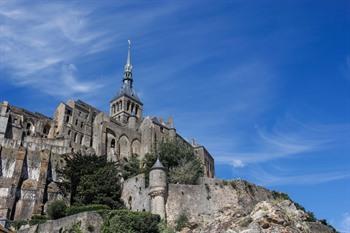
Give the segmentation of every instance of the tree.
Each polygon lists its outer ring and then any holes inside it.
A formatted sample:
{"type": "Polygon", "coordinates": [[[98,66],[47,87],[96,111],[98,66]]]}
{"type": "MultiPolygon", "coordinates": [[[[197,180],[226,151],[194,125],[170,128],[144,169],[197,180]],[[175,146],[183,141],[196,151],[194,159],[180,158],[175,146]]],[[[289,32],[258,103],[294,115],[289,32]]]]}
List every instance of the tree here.
{"type": "Polygon", "coordinates": [[[115,163],[106,161],[106,157],[91,155],[72,154],[65,156],[65,161],[66,163],[63,169],[59,171],[59,173],[63,179],[60,186],[65,192],[70,194],[70,204],[105,204],[113,208],[121,206],[120,195],[121,190],[120,185],[120,181],[118,175],[119,172],[115,163]]]}
{"type": "Polygon", "coordinates": [[[168,176],[169,182],[173,183],[190,184],[195,184],[199,177],[203,176],[203,167],[200,160],[194,153],[193,148],[185,144],[179,140],[173,140],[169,141],[165,141],[158,144],[157,150],[151,153],[145,155],[144,163],[144,167],[143,171],[148,175],[149,172],[156,160],[158,155],[162,163],[168,170],[168,176]]]}
{"type": "Polygon", "coordinates": [[[169,169],[169,181],[170,183],[189,184],[194,184],[197,182],[198,178],[202,176],[203,174],[202,170],[202,166],[199,160],[197,159],[187,160],[183,159],[178,166],[169,169]]]}
{"type": "Polygon", "coordinates": [[[84,156],[79,153],[72,154],[68,154],[64,155],[65,166],[60,170],[58,170],[59,175],[63,178],[59,185],[62,190],[66,195],[70,194],[70,204],[74,204],[74,199],[76,196],[77,186],[79,185],[81,177],[86,175],[91,174],[97,169],[95,168],[102,167],[106,163],[106,159],[102,157],[99,157],[95,155],[84,155],[84,156]]]}
{"type": "Polygon", "coordinates": [[[134,154],[128,159],[124,158],[126,159],[122,162],[122,175],[124,179],[128,179],[129,178],[137,175],[143,172],[142,165],[141,167],[141,162],[136,154],[134,154]]]}
{"type": "Polygon", "coordinates": [[[80,182],[77,187],[77,190],[75,200],[78,204],[104,204],[109,206],[114,209],[122,207],[122,204],[120,200],[121,189],[120,188],[120,181],[117,175],[118,171],[114,163],[107,162],[104,166],[96,169],[96,171],[91,174],[83,176],[80,182]]]}

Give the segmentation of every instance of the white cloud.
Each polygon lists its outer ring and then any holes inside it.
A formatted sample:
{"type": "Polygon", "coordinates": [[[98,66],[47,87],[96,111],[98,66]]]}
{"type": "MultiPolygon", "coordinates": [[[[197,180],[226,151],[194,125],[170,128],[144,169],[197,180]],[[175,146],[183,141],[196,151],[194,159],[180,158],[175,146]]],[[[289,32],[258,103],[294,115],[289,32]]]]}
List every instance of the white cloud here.
{"type": "MultiPolygon", "coordinates": [[[[127,38],[131,35],[140,34],[154,22],[157,18],[175,11],[177,7],[171,4],[153,7],[151,11],[138,12],[133,8],[124,8],[120,11],[118,7],[125,7],[125,3],[88,4],[83,5],[65,1],[38,3],[25,3],[17,1],[5,1],[0,3],[0,71],[6,73],[0,77],[17,85],[26,85],[52,95],[71,97],[76,94],[90,93],[99,91],[91,88],[99,77],[93,76],[82,79],[77,78],[80,74],[79,62],[85,58],[119,45],[121,38],[127,38]],[[65,64],[71,64],[78,67],[75,71],[74,77],[65,70],[65,64]],[[95,13],[102,7],[108,8],[108,4],[112,5],[116,10],[109,13],[95,13]]],[[[95,65],[92,58],[90,65],[95,65]]]]}
{"type": "Polygon", "coordinates": [[[350,233],[350,215],[349,213],[345,213],[343,216],[343,217],[340,224],[340,232],[343,233],[350,233]]]}
{"type": "Polygon", "coordinates": [[[272,160],[279,159],[322,150],[340,144],[350,137],[350,124],[335,124],[331,125],[327,124],[304,124],[297,121],[291,117],[287,117],[286,119],[277,122],[275,126],[268,130],[257,127],[256,129],[257,137],[252,140],[249,150],[245,148],[243,149],[238,145],[231,149],[234,152],[230,152],[223,150],[217,151],[215,158],[218,163],[226,164],[227,163],[231,164],[236,167],[236,161],[240,161],[241,164],[251,164],[264,162],[272,160]]]}
{"type": "Polygon", "coordinates": [[[296,174],[290,175],[274,175],[260,168],[255,168],[251,173],[251,174],[259,185],[311,185],[316,184],[325,183],[337,180],[348,179],[350,178],[350,172],[348,171],[321,172],[319,173],[296,174]]]}

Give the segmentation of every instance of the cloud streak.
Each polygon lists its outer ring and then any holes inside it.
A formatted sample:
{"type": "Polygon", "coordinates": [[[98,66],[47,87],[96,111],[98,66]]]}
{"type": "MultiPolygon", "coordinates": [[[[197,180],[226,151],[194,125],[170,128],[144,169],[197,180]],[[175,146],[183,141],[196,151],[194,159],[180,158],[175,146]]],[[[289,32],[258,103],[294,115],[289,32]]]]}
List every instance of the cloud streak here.
{"type": "Polygon", "coordinates": [[[257,127],[256,132],[255,145],[252,145],[249,150],[244,148],[237,152],[218,151],[218,156],[216,156],[216,162],[223,164],[231,163],[233,167],[243,167],[248,164],[260,163],[276,159],[287,158],[301,154],[306,154],[312,152],[318,151],[335,146],[339,145],[350,136],[350,125],[346,124],[340,125],[303,124],[290,117],[287,117],[288,119],[281,121],[275,125],[272,129],[268,130],[257,127]]]}
{"type": "Polygon", "coordinates": [[[0,3],[0,70],[8,75],[0,76],[8,80],[8,77],[13,84],[29,86],[51,95],[63,97],[69,97],[78,94],[98,93],[101,84],[91,88],[98,78],[95,74],[80,79],[80,63],[87,58],[94,60],[97,54],[120,45],[120,39],[142,31],[141,29],[149,28],[155,19],[171,13],[178,8],[170,4],[163,7],[153,7],[151,11],[139,12],[125,4],[110,4],[115,11],[101,15],[97,14],[103,8],[106,13],[110,3],[100,6],[94,4],[78,5],[73,2],[65,2],[25,3],[18,1],[5,1],[0,3]],[[74,76],[67,74],[67,63],[75,67],[74,76]]]}

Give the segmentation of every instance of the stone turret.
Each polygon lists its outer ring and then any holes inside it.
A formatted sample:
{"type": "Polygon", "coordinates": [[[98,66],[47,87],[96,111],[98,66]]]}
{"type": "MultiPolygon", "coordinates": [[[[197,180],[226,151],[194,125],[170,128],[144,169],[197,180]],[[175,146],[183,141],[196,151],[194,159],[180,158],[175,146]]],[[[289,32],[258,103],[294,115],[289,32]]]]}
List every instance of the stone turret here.
{"type": "Polygon", "coordinates": [[[165,207],[167,192],[167,174],[166,169],[162,164],[158,158],[154,165],[152,167],[149,176],[150,193],[149,191],[150,198],[150,202],[151,212],[154,214],[159,214],[162,219],[166,219],[166,214],[165,207]]]}

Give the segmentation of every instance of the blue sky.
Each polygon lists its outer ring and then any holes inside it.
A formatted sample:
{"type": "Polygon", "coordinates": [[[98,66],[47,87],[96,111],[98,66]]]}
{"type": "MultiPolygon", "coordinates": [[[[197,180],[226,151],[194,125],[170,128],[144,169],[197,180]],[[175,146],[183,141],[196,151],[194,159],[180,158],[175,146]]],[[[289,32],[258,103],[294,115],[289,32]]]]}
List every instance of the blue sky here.
{"type": "Polygon", "coordinates": [[[109,101],[120,87],[127,46],[127,39],[131,39],[135,86],[144,103],[145,115],[173,116],[178,130],[186,139],[196,138],[199,143],[206,145],[216,160],[216,175],[221,178],[243,178],[279,191],[287,192],[293,199],[315,213],[318,218],[325,218],[343,232],[350,232],[350,38],[350,1],[246,1],[242,0],[222,1],[64,1],[14,1],[0,0],[0,100],[7,100],[12,104],[51,116],[59,102],[79,98],[107,112],[109,101]]]}

